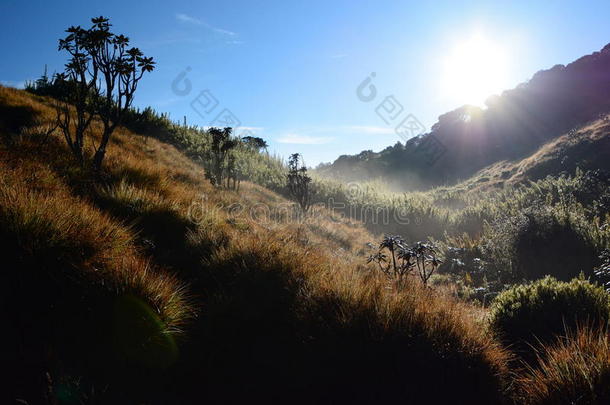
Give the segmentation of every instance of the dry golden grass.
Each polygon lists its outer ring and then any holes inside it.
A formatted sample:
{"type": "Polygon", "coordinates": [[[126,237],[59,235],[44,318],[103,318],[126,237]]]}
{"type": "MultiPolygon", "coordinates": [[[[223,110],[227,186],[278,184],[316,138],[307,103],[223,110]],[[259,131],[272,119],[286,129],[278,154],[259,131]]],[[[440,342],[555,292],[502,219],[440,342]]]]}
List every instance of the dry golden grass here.
{"type": "MultiPolygon", "coordinates": [[[[133,294],[151,306],[164,322],[166,332],[185,331],[185,353],[176,366],[175,376],[165,376],[168,385],[146,386],[172,399],[172,395],[195,398],[205,385],[207,398],[238,402],[253,395],[261,400],[272,391],[294,396],[290,402],[349,401],[374,402],[378,399],[400,398],[417,402],[429,398],[431,402],[452,399],[453,403],[483,404],[501,400],[507,376],[508,353],[484,330],[481,310],[438,291],[423,288],[413,280],[403,285],[394,284],[365,263],[366,243],[374,239],[360,224],[342,219],[320,208],[308,220],[297,220],[292,208],[284,198],[256,185],[244,183],[239,193],[212,187],[204,178],[202,169],[171,146],[121,130],[113,137],[104,166],[102,185],[95,181],[88,169],[75,166],[58,132],[42,145],[31,129],[17,131],[24,135],[0,148],[0,221],[8,239],[17,237],[17,245],[26,256],[38,257],[41,247],[49,251],[36,262],[45,264],[50,256],[62,255],[86,288],[108,290],[118,296],[133,294]],[[262,350],[249,349],[251,342],[258,342],[262,350]]],[[[51,101],[0,86],[0,106],[33,111],[36,126],[45,128],[55,116],[51,101]]]]}
{"type": "Polygon", "coordinates": [[[169,330],[177,331],[192,314],[182,283],[173,276],[162,271],[152,270],[156,267],[143,258],[134,244],[134,236],[132,230],[98,209],[82,198],[71,194],[52,173],[45,173],[43,167],[37,167],[37,171],[29,175],[22,169],[11,169],[0,163],[0,221],[3,235],[16,239],[21,255],[31,258],[37,258],[36,262],[43,266],[48,262],[57,261],[66,265],[67,277],[83,278],[91,283],[103,282],[106,289],[114,290],[116,294],[136,293],[142,296],[159,311],[169,330]]]}
{"type": "Polygon", "coordinates": [[[582,328],[574,334],[560,341],[557,345],[545,348],[540,354],[538,367],[529,369],[525,376],[521,377],[518,381],[518,389],[521,396],[520,401],[525,404],[538,405],[586,404],[597,405],[610,403],[610,347],[607,330],[601,329],[582,328]]]}
{"type": "MultiPolygon", "coordinates": [[[[32,127],[19,131],[26,134],[11,145],[0,147],[0,214],[4,232],[18,239],[19,247],[26,256],[40,256],[42,261],[57,260],[69,265],[77,278],[83,278],[94,284],[102,282],[105,289],[114,290],[115,294],[135,293],[141,296],[158,311],[170,331],[179,331],[195,312],[190,303],[182,281],[156,266],[143,256],[135,243],[136,236],[130,227],[97,208],[80,187],[93,183],[82,169],[75,167],[58,133],[53,133],[45,145],[33,137],[32,127]]],[[[128,152],[123,154],[122,164],[113,164],[109,176],[122,179],[115,188],[126,191],[128,181],[149,188],[127,197],[135,200],[139,197],[149,196],[151,205],[164,206],[172,204],[156,193],[163,190],[162,184],[169,181],[166,173],[158,165],[142,166],[140,157],[128,152]]],[[[0,99],[4,107],[25,108],[34,111],[37,127],[51,123],[55,112],[46,104],[37,102],[35,97],[14,89],[0,88],[0,99]]],[[[180,154],[174,151],[176,156],[167,158],[174,161],[180,154]]],[[[190,163],[183,158],[186,168],[190,163]]]]}

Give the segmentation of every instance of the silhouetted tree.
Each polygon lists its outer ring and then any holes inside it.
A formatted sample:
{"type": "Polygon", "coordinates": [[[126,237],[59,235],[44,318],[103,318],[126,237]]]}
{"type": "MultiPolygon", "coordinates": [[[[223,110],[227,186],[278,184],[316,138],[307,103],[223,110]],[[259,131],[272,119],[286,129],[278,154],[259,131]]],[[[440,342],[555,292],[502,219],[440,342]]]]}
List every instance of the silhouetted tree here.
{"type": "Polygon", "coordinates": [[[269,146],[268,145],[266,141],[259,137],[246,136],[242,138],[242,140],[246,146],[250,147],[255,150],[260,151],[261,149],[265,149],[269,146]]]}
{"type": "Polygon", "coordinates": [[[301,155],[297,153],[290,155],[288,166],[289,171],[287,177],[287,185],[288,191],[291,196],[298,204],[304,214],[306,214],[311,206],[312,202],[312,198],[314,193],[312,185],[312,178],[307,173],[307,169],[305,165],[300,163],[301,159],[301,155]]]}
{"type": "Polygon", "coordinates": [[[155,63],[152,58],[144,56],[138,48],[129,47],[129,38],[111,33],[109,19],[103,17],[93,18],[91,28],[85,30],[79,26],[67,28],[67,36],[59,41],[59,50],[66,50],[71,57],[65,67],[65,73],[59,75],[59,80],[71,83],[71,91],[67,101],[75,106],[76,112],[76,122],[72,125],[69,105],[61,102],[57,108],[57,118],[59,125],[70,148],[81,164],[84,158],[83,153],[86,133],[94,117],[98,116],[104,126],[100,143],[96,146],[93,161],[94,171],[100,171],[109,140],[126,113],[130,108],[139,83],[145,72],[151,72],[154,68],[155,63]]]}
{"type": "Polygon", "coordinates": [[[230,152],[229,159],[229,176],[233,181],[232,189],[239,191],[241,181],[256,176],[256,172],[262,168],[259,166],[260,160],[258,159],[263,152],[267,147],[267,143],[262,138],[254,137],[244,137],[237,140],[238,146],[230,152]]]}
{"type": "Polygon", "coordinates": [[[237,141],[231,138],[233,128],[227,127],[222,129],[218,128],[210,128],[208,131],[211,137],[210,154],[211,152],[211,166],[206,173],[212,184],[220,186],[223,184],[224,173],[227,168],[227,159],[231,150],[237,146],[237,141]]]}

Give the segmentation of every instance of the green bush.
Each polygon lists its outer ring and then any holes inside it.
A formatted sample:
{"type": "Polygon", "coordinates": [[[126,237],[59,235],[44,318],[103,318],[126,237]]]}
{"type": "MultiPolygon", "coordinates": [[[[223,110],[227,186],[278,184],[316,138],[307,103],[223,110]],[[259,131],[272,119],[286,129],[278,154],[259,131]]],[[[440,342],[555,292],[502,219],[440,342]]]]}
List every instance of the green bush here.
{"type": "Polygon", "coordinates": [[[588,233],[589,222],[580,215],[565,212],[555,207],[537,207],[526,209],[523,213],[502,217],[486,228],[484,235],[485,256],[499,267],[511,272],[515,279],[536,280],[549,275],[567,282],[583,271],[587,276],[593,275],[593,270],[598,263],[599,249],[596,242],[588,233]]]}
{"type": "Polygon", "coordinates": [[[527,360],[532,359],[534,354],[533,349],[541,343],[552,343],[557,336],[565,336],[567,330],[574,330],[580,324],[590,324],[595,326],[607,324],[610,314],[610,308],[608,294],[600,287],[590,283],[581,277],[568,282],[561,282],[552,277],[547,277],[529,284],[516,286],[501,293],[495,300],[491,308],[490,317],[490,326],[499,336],[505,345],[510,346],[512,350],[527,360]]]}

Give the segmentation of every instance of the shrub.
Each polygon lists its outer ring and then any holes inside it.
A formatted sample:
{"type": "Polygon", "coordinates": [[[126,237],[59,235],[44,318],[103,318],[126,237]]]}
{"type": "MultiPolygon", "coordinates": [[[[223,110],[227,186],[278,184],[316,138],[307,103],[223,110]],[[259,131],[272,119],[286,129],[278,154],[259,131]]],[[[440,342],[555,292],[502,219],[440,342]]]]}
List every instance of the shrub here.
{"type": "Polygon", "coordinates": [[[587,328],[583,328],[567,339],[559,341],[556,345],[545,348],[539,359],[539,367],[529,369],[525,376],[518,380],[519,403],[534,405],[591,404],[610,404],[610,347],[606,330],[601,331],[587,328]]]}
{"type": "Polygon", "coordinates": [[[554,341],[556,337],[565,335],[566,330],[573,330],[578,323],[600,324],[606,324],[610,316],[610,309],[608,295],[601,287],[592,284],[582,278],[575,279],[570,282],[561,282],[550,276],[529,284],[516,286],[500,294],[495,300],[492,306],[490,316],[490,326],[498,334],[505,344],[512,346],[513,350],[527,360],[532,360],[532,348],[540,343],[548,343],[554,341]]]}
{"type": "Polygon", "coordinates": [[[534,280],[550,275],[564,281],[568,281],[582,272],[589,276],[597,263],[598,249],[595,242],[587,233],[587,224],[583,217],[563,212],[556,208],[547,207],[526,209],[523,214],[507,216],[497,220],[493,226],[487,228],[484,236],[485,254],[498,267],[503,267],[511,272],[515,280],[520,278],[534,280]]]}
{"type": "Polygon", "coordinates": [[[307,167],[303,164],[299,165],[301,158],[300,154],[297,153],[290,156],[288,164],[289,171],[287,175],[287,188],[291,197],[299,206],[303,214],[306,214],[311,206],[314,192],[312,186],[312,179],[307,172],[307,167]]]}

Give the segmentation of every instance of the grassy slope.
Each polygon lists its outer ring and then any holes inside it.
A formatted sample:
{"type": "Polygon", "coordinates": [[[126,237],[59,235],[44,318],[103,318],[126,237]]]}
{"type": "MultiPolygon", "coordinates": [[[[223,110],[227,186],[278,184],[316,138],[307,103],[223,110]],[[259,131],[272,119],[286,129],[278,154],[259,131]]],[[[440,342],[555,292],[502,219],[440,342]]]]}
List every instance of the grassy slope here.
{"type": "Polygon", "coordinates": [[[604,117],[582,126],[567,134],[562,135],[546,143],[529,156],[523,159],[515,161],[500,161],[483,169],[455,187],[465,187],[471,190],[484,189],[492,187],[498,187],[542,179],[549,175],[554,176],[562,172],[574,173],[576,167],[586,170],[600,169],[610,171],[610,115],[604,117]]]}
{"type": "Polygon", "coordinates": [[[120,130],[110,148],[102,183],[95,182],[88,169],[75,166],[59,134],[54,134],[43,144],[39,136],[53,119],[52,101],[0,86],[0,132],[5,139],[0,148],[0,250],[3,257],[3,304],[10,317],[8,335],[17,351],[11,351],[7,366],[14,370],[9,395],[36,403],[46,390],[53,397],[67,391],[81,399],[93,390],[100,399],[116,403],[142,401],[162,403],[240,402],[244,399],[298,403],[377,402],[395,397],[410,403],[495,403],[501,399],[506,376],[507,353],[483,329],[480,310],[414,284],[400,287],[388,282],[365,265],[364,244],[373,238],[360,225],[332,217],[323,211],[307,224],[289,220],[292,212],[284,198],[258,186],[245,183],[239,193],[214,188],[203,179],[202,170],[169,145],[120,130]]]}

